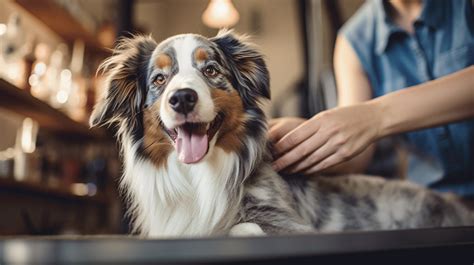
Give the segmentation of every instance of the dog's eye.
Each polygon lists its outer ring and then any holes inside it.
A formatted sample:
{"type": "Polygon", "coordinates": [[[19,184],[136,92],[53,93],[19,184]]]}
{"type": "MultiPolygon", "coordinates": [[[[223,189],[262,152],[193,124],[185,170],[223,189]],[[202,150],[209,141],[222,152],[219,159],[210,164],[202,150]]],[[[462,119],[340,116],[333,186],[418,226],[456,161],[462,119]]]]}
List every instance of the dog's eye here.
{"type": "Polygon", "coordinates": [[[218,71],[214,66],[210,65],[208,66],[204,69],[204,74],[208,77],[213,77],[217,76],[219,72],[218,71]]]}
{"type": "Polygon", "coordinates": [[[155,79],[154,82],[154,84],[158,86],[163,85],[166,81],[166,77],[162,74],[158,74],[155,79]]]}

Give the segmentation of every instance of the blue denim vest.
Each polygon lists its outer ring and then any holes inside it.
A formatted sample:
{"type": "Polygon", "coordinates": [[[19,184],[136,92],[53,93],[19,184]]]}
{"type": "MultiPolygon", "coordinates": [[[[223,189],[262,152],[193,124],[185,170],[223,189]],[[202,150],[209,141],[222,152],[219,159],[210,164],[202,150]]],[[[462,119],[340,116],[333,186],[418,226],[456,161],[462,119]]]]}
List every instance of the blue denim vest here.
{"type": "MultiPolygon", "coordinates": [[[[415,34],[409,34],[393,23],[387,13],[388,3],[381,0],[371,0],[366,2],[344,26],[340,32],[350,43],[358,56],[371,84],[373,96],[376,97],[411,86],[442,77],[472,65],[474,61],[474,23],[472,2],[468,0],[424,0],[421,16],[414,22],[415,34]]],[[[474,119],[438,127],[406,133],[403,136],[414,150],[409,157],[408,176],[414,182],[442,191],[451,191],[463,196],[474,196],[474,119]]]]}

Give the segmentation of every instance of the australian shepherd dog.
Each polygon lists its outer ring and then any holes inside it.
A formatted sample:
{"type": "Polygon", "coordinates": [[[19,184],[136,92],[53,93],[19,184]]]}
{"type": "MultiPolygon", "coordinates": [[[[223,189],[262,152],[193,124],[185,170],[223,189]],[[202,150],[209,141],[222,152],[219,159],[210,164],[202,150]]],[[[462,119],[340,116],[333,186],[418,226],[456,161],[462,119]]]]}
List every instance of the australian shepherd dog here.
{"type": "Polygon", "coordinates": [[[262,54],[243,37],[229,31],[222,31],[216,37],[210,38],[192,34],[177,35],[157,44],[151,37],[137,36],[122,40],[111,57],[104,62],[101,68],[106,77],[107,90],[103,98],[96,106],[90,120],[91,126],[111,125],[115,129],[123,157],[124,169],[120,184],[128,202],[135,232],[148,237],[184,237],[226,235],[253,235],[352,230],[387,229],[465,225],[474,223],[472,215],[457,199],[421,188],[407,182],[387,181],[377,177],[357,176],[324,177],[282,176],[272,169],[270,146],[267,139],[267,122],[260,103],[270,98],[269,75],[262,54]]]}

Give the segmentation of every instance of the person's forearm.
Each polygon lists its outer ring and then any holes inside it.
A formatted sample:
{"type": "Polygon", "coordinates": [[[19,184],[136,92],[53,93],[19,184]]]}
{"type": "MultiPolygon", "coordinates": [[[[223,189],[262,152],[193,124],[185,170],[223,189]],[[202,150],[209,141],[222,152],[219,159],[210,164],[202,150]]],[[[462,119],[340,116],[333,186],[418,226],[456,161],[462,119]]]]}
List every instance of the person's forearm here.
{"type": "Polygon", "coordinates": [[[474,117],[474,65],[463,70],[439,79],[415,86],[374,99],[365,103],[374,106],[374,113],[378,113],[379,121],[379,138],[394,134],[431,127],[474,117]]]}

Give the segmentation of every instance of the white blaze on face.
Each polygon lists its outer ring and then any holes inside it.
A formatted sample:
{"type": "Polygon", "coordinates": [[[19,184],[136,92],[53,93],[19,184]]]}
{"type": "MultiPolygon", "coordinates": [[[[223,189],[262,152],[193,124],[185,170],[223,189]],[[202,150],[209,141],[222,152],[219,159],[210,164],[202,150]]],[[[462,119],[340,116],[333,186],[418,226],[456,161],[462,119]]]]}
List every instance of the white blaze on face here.
{"type": "Polygon", "coordinates": [[[172,58],[178,67],[178,72],[174,75],[165,89],[161,99],[162,103],[160,109],[161,118],[165,126],[170,129],[176,129],[177,133],[177,138],[175,144],[175,148],[178,153],[178,158],[185,163],[195,163],[200,161],[207,153],[209,146],[209,142],[208,135],[204,132],[199,133],[187,130],[181,126],[185,123],[211,123],[214,119],[216,115],[210,89],[196,65],[194,57],[194,52],[201,44],[197,41],[193,35],[186,35],[172,40],[171,45],[174,49],[176,58],[172,58]],[[169,103],[170,98],[177,90],[186,88],[192,89],[198,94],[198,100],[193,111],[186,116],[176,112],[172,109],[169,103]]]}

